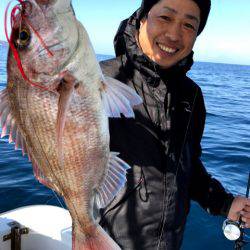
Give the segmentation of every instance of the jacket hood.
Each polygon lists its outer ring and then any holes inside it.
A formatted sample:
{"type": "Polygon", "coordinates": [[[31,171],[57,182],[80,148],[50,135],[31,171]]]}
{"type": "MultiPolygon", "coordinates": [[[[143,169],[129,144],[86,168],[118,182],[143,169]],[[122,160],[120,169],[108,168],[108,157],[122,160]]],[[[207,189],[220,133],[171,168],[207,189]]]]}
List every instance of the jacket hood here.
{"type": "Polygon", "coordinates": [[[121,22],[116,35],[114,39],[114,44],[116,56],[125,55],[130,63],[131,63],[141,72],[148,83],[156,88],[159,84],[160,80],[168,80],[169,78],[176,77],[184,76],[190,69],[193,63],[193,51],[185,58],[180,61],[172,67],[168,69],[163,69],[149,58],[145,55],[139,47],[136,40],[136,36],[139,29],[140,21],[139,17],[140,15],[140,9],[138,9],[131,17],[121,22]]]}

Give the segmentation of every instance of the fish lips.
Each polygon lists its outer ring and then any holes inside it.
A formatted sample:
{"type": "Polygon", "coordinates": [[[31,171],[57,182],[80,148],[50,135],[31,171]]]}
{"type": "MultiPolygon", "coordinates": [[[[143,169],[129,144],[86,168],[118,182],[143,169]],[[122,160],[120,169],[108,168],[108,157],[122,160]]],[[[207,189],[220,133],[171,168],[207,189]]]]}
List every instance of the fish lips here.
{"type": "Polygon", "coordinates": [[[57,1],[55,0],[36,0],[36,3],[40,5],[51,5],[55,3],[57,1]]]}

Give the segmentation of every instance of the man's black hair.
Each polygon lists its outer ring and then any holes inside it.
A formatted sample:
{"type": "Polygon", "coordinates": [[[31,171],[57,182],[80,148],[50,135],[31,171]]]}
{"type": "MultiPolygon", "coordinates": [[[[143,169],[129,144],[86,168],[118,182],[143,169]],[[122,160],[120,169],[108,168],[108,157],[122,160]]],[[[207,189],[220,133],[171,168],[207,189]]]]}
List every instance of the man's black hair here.
{"type": "MultiPolygon", "coordinates": [[[[200,23],[198,31],[198,35],[202,32],[206,24],[208,16],[210,11],[211,5],[211,1],[209,0],[191,0],[193,1],[197,4],[200,10],[200,23]]],[[[153,6],[161,0],[143,0],[140,9],[140,20],[144,17],[146,17],[148,13],[153,6]]]]}

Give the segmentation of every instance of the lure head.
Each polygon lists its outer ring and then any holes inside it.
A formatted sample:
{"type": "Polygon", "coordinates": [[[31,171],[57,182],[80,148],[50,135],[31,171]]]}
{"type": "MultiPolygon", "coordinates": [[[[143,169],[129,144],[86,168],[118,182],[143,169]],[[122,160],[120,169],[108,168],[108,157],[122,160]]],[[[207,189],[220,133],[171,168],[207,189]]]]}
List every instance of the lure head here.
{"type": "Polygon", "coordinates": [[[32,0],[24,1],[19,0],[19,4],[12,9],[11,16],[11,25],[12,29],[10,38],[7,38],[10,44],[9,60],[8,65],[8,71],[19,71],[26,80],[29,79],[30,82],[42,82],[43,85],[49,85],[52,79],[58,75],[69,62],[76,49],[78,42],[78,24],[73,11],[70,0],[32,0]]]}

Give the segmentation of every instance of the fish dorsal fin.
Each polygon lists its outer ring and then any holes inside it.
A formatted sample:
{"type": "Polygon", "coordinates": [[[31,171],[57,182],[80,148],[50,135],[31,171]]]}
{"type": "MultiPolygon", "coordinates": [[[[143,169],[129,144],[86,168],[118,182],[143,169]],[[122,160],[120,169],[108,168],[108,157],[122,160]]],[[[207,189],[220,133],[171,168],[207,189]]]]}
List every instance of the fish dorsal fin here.
{"type": "Polygon", "coordinates": [[[104,75],[104,79],[102,91],[102,100],[107,116],[112,117],[121,117],[121,113],[126,117],[134,117],[134,113],[132,107],[136,105],[138,105],[142,103],[142,99],[141,98],[132,88],[117,80],[113,78],[104,75]]]}
{"type": "Polygon", "coordinates": [[[10,105],[10,103],[8,97],[7,89],[3,89],[5,90],[0,91],[0,128],[2,128],[2,131],[0,133],[0,137],[2,138],[8,135],[9,135],[9,143],[15,143],[15,150],[20,149],[22,150],[22,155],[28,154],[28,159],[32,162],[33,170],[35,176],[38,181],[42,184],[48,187],[53,189],[58,192],[58,188],[56,188],[54,184],[47,178],[44,175],[33,158],[31,154],[28,150],[26,143],[16,123],[16,121],[14,117],[11,112],[10,105]]]}
{"type": "Polygon", "coordinates": [[[125,184],[126,182],[126,173],[129,168],[130,170],[130,166],[117,156],[120,153],[112,152],[111,151],[108,163],[108,169],[107,174],[102,184],[98,189],[98,191],[96,195],[96,204],[98,208],[103,208],[107,206],[113,199],[125,184]]]}

